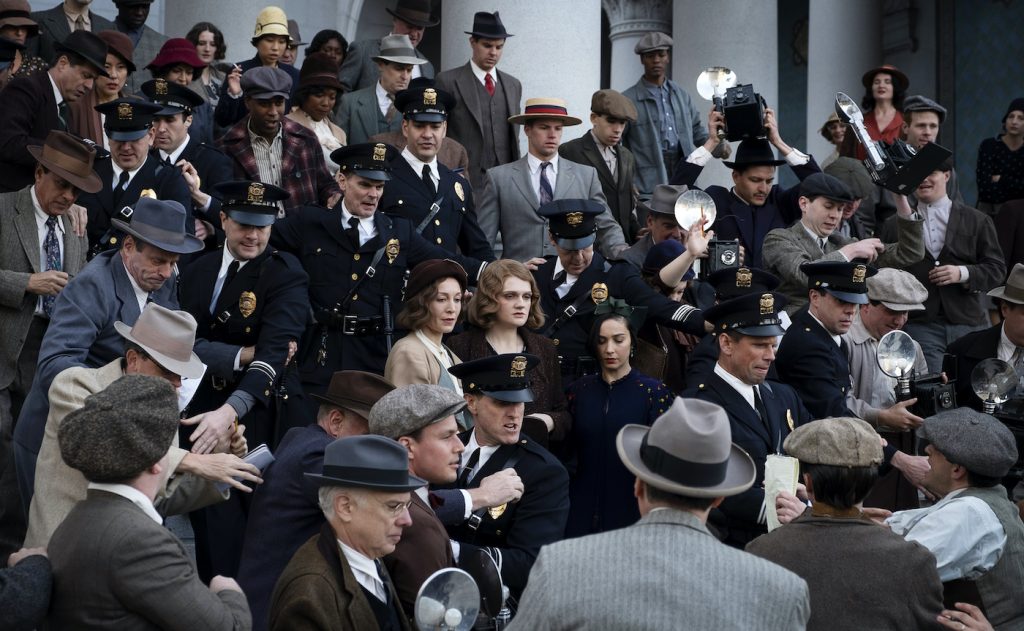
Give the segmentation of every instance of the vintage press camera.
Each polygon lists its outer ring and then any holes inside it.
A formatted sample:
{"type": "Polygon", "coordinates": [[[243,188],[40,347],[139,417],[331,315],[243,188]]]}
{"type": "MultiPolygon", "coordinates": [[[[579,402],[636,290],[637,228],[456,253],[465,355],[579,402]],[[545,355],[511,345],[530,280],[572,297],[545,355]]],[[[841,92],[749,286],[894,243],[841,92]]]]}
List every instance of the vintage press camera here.
{"type": "Polygon", "coordinates": [[[883,372],[897,380],[895,395],[897,402],[915,398],[919,400],[908,409],[915,415],[925,417],[956,407],[955,382],[955,375],[952,371],[952,356],[945,356],[943,364],[948,379],[947,383],[943,383],[940,375],[930,375],[916,376],[913,368],[916,356],[916,349],[910,336],[905,332],[897,330],[888,333],[879,340],[877,351],[877,362],[883,372]]]}
{"type": "Polygon", "coordinates": [[[725,120],[725,128],[719,131],[719,138],[731,141],[741,141],[748,138],[762,138],[766,136],[764,121],[766,103],[762,96],[755,92],[752,84],[737,85],[736,74],[724,67],[711,67],[700,74],[697,81],[697,90],[702,97],[714,102],[716,110],[722,112],[725,120]]]}
{"type": "Polygon", "coordinates": [[[1020,387],[1022,378],[1009,363],[995,358],[989,358],[979,363],[974,369],[970,377],[972,389],[982,402],[984,412],[994,415],[999,420],[1010,430],[1014,437],[1018,451],[1018,459],[1002,482],[1011,491],[1024,475],[1024,390],[1020,387]]]}
{"type": "MultiPolygon", "coordinates": [[[[706,192],[698,190],[688,190],[677,198],[674,209],[675,218],[681,227],[688,230],[695,222],[701,222],[701,230],[706,231],[715,221],[717,214],[716,206],[712,198],[706,192]]],[[[720,269],[738,267],[740,263],[739,240],[724,240],[715,238],[708,242],[708,258],[699,260],[699,278],[704,279],[710,274],[720,269]]]]}

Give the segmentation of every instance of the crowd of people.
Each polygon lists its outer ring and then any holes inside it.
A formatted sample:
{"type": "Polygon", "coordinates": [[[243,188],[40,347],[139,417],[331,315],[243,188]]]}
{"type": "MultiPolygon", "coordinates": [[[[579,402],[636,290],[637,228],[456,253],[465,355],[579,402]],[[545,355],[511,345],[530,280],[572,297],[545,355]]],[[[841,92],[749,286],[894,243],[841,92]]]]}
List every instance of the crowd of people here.
{"type": "MultiPolygon", "coordinates": [[[[169,38],[146,25],[151,0],[118,0],[113,22],[76,0],[34,13],[25,0],[0,0],[0,503],[0,629],[410,629],[423,582],[443,568],[492,568],[508,591],[500,622],[481,614],[480,628],[557,629],[1024,629],[1024,507],[1016,427],[971,385],[976,366],[995,357],[1024,380],[1024,247],[1016,236],[1024,208],[1024,97],[1009,104],[1000,134],[979,147],[976,205],[964,201],[949,157],[903,196],[879,186],[864,163],[865,147],[837,115],[820,128],[835,151],[821,163],[783,140],[776,110],[765,109],[762,135],[728,144],[723,111],[699,112],[687,91],[667,77],[674,43],[667,33],[648,32],[636,43],[639,79],[629,90],[593,93],[587,133],[562,144],[564,129],[584,123],[558,96],[524,94],[521,82],[499,68],[506,45],[516,47],[498,12],[478,12],[467,28],[466,63],[438,71],[417,48],[434,18],[429,0],[396,0],[387,36],[351,42],[330,28],[303,43],[298,24],[276,5],[262,8],[254,26],[251,58],[232,64],[218,26],[200,21],[183,37],[169,38]],[[906,396],[878,360],[883,337],[901,329],[910,335],[912,378],[947,387],[944,397],[906,396]],[[718,218],[680,226],[675,206],[713,159],[731,169],[733,186],[708,186],[718,218]],[[711,266],[709,248],[734,241],[739,260],[711,266]],[[194,554],[165,524],[186,515],[194,554]],[[774,182],[786,164],[800,181],[788,188],[774,182]]],[[[873,141],[920,150],[937,138],[948,111],[889,64],[863,74],[865,128],[873,141]]]]}

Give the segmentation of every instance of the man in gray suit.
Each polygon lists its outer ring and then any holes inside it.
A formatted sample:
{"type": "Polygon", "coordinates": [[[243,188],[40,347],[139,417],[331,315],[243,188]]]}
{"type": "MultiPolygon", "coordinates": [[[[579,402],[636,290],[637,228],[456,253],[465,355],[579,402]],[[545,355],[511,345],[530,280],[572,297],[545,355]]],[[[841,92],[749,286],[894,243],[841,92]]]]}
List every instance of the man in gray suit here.
{"type": "Polygon", "coordinates": [[[615,260],[627,247],[622,230],[608,209],[597,172],[593,167],[560,159],[558,151],[564,125],[580,125],[581,119],[567,114],[565,101],[560,98],[528,98],[523,113],[509,118],[509,124],[523,124],[528,143],[528,155],[514,162],[490,169],[477,209],[480,225],[497,254],[496,242],[499,228],[501,232],[502,248],[501,257],[522,261],[534,266],[543,265],[543,257],[558,254],[549,236],[547,220],[536,213],[540,206],[557,199],[589,199],[599,203],[605,209],[597,218],[597,248],[604,258],[615,260]]]}
{"type": "Polygon", "coordinates": [[[507,32],[497,11],[492,13],[476,12],[469,40],[472,51],[471,60],[462,66],[444,71],[437,76],[437,86],[455,95],[458,102],[457,107],[448,114],[448,135],[464,145],[469,155],[468,177],[475,191],[483,190],[487,169],[520,159],[517,126],[509,123],[508,118],[519,113],[523,87],[518,79],[496,68],[502,56],[506,39],[513,35],[507,32]]]}
{"type": "Polygon", "coordinates": [[[337,124],[346,131],[348,144],[359,144],[367,142],[374,135],[401,130],[402,114],[394,106],[395,95],[409,86],[414,68],[427,62],[416,56],[414,49],[407,35],[389,35],[381,40],[378,54],[372,58],[379,71],[377,79],[372,85],[344,95],[339,103],[337,124]]]}
{"type": "MultiPolygon", "coordinates": [[[[381,39],[368,39],[354,42],[349,48],[340,68],[338,77],[346,93],[374,86],[379,76],[378,66],[375,62],[375,58],[381,55],[381,39]]],[[[388,9],[387,12],[393,16],[393,24],[389,35],[407,35],[414,50],[422,40],[426,28],[435,26],[440,22],[431,15],[431,0],[399,0],[394,10],[388,9]]],[[[432,65],[417,49],[412,54],[421,60],[413,70],[412,78],[423,77],[434,78],[435,72],[432,65]]],[[[349,143],[365,141],[353,141],[349,135],[349,143]]],[[[343,124],[343,129],[348,130],[343,124]]]]}
{"type": "Polygon", "coordinates": [[[114,23],[89,9],[92,0],[65,0],[60,4],[48,10],[32,12],[32,18],[38,23],[39,29],[38,36],[28,42],[27,56],[37,55],[50,64],[56,55],[56,44],[63,41],[73,30],[84,30],[96,33],[106,30],[115,30],[114,23]]]}
{"type": "Polygon", "coordinates": [[[133,61],[138,71],[129,74],[124,90],[128,94],[140,93],[141,85],[152,78],[151,72],[145,69],[158,54],[163,45],[169,38],[145,25],[153,0],[114,0],[118,13],[113,26],[132,40],[133,46],[133,61]]]}
{"type": "Polygon", "coordinates": [[[61,458],[91,481],[86,499],[78,503],[52,537],[48,551],[56,580],[45,628],[61,629],[82,628],[100,629],[159,628],[251,630],[251,616],[245,597],[235,580],[221,576],[213,577],[208,588],[198,579],[196,568],[181,542],[164,525],[152,502],[168,477],[168,449],[178,428],[177,396],[172,385],[162,377],[129,374],[86,400],[84,407],[66,416],[60,434],[61,458]]]}
{"type": "Polygon", "coordinates": [[[76,236],[68,212],[81,190],[96,191],[102,184],[93,169],[96,150],[66,132],[51,131],[43,146],[29,145],[28,150],[37,160],[34,184],[16,192],[0,194],[0,559],[18,549],[24,536],[25,525],[15,475],[11,442],[15,421],[31,387],[40,347],[56,297],[68,282],[85,264],[87,245],[85,236],[76,236]]]}
{"type": "Polygon", "coordinates": [[[615,444],[621,461],[637,478],[634,489],[641,515],[640,521],[627,528],[555,543],[543,547],[533,567],[515,619],[509,629],[547,630],[588,628],[631,629],[732,629],[803,630],[810,615],[808,584],[786,569],[719,543],[705,526],[709,511],[725,498],[746,491],[754,482],[756,469],[749,455],[732,443],[728,416],[721,407],[703,400],[676,398],[671,407],[650,426],[628,424],[619,431],[615,444]]]}

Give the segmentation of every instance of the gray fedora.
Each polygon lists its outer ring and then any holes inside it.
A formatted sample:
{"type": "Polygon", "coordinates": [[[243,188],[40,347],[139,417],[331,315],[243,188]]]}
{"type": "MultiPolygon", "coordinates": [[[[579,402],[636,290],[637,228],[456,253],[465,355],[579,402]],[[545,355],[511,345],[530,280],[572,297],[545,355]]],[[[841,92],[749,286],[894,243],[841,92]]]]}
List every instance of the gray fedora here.
{"type": "Polygon", "coordinates": [[[1024,304],[1024,264],[1016,263],[1011,271],[1005,284],[992,290],[987,293],[988,296],[1016,304],[1024,304]]]}
{"type": "Polygon", "coordinates": [[[147,197],[141,197],[132,211],[130,224],[118,218],[111,221],[113,226],[148,244],[152,245],[170,253],[185,254],[197,252],[204,248],[203,242],[194,236],[186,233],[186,221],[187,215],[184,208],[179,202],[171,200],[159,200],[147,197]]]}
{"type": "MultiPolygon", "coordinates": [[[[675,218],[675,204],[679,197],[690,188],[686,185],[678,185],[658,184],[648,202],[637,202],[641,207],[649,213],[675,218]]],[[[683,228],[689,228],[689,225],[683,228]]]]}
{"type": "Polygon", "coordinates": [[[680,398],[675,399],[671,407],[650,426],[631,424],[624,426],[617,435],[616,446],[620,459],[627,468],[645,483],[664,491],[689,497],[708,498],[731,496],[741,493],[753,485],[756,475],[756,469],[750,456],[742,449],[731,442],[731,431],[727,413],[719,405],[696,399],[680,398]]]}
{"type": "Polygon", "coordinates": [[[197,328],[197,322],[189,312],[172,310],[151,302],[146,305],[134,325],[130,327],[120,320],[114,323],[115,330],[124,338],[140,346],[162,367],[182,377],[193,378],[203,377],[204,369],[203,363],[193,350],[197,328]]]}
{"type": "Polygon", "coordinates": [[[420,65],[426,63],[426,59],[421,59],[416,56],[416,52],[408,36],[404,34],[398,35],[388,35],[381,39],[380,51],[377,56],[372,57],[373,61],[386,61],[398,64],[413,65],[420,65]]]}
{"type": "Polygon", "coordinates": [[[410,474],[408,470],[408,453],[405,447],[392,439],[376,435],[362,435],[340,438],[325,447],[322,474],[305,473],[306,477],[316,481],[319,486],[332,486],[355,487],[387,492],[411,491],[427,485],[426,481],[410,474]]]}

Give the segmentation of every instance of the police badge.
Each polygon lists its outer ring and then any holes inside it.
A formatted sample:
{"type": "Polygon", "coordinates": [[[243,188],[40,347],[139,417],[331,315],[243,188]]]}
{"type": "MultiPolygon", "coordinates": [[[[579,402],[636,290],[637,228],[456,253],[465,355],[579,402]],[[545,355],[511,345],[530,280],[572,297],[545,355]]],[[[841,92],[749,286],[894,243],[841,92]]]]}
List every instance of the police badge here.
{"type": "Polygon", "coordinates": [[[244,318],[249,318],[255,310],[257,302],[255,294],[250,291],[245,291],[241,293],[239,300],[239,310],[244,318]]]}
{"type": "Polygon", "coordinates": [[[247,192],[247,202],[251,204],[263,204],[264,202],[265,187],[262,183],[254,182],[249,185],[247,192]]]}
{"type": "Polygon", "coordinates": [[[463,187],[460,182],[454,182],[454,190],[460,201],[465,201],[465,195],[463,187]]]}
{"type": "Polygon", "coordinates": [[[392,238],[387,243],[385,247],[385,252],[387,256],[389,264],[393,264],[395,260],[398,256],[400,251],[400,242],[396,239],[392,238]]]}
{"type": "Polygon", "coordinates": [[[507,503],[504,503],[497,506],[491,507],[487,509],[489,516],[493,519],[498,519],[505,511],[507,507],[507,503]]]}
{"type": "Polygon", "coordinates": [[[769,293],[762,294],[760,301],[760,315],[772,315],[774,312],[774,299],[773,295],[769,293]]]}
{"type": "Polygon", "coordinates": [[[567,224],[571,226],[575,226],[579,225],[583,223],[583,212],[571,212],[566,214],[565,219],[567,224]]]}
{"type": "Polygon", "coordinates": [[[386,160],[386,145],[382,143],[377,143],[373,149],[372,160],[377,161],[382,161],[382,162],[386,160]]]}
{"type": "Polygon", "coordinates": [[[435,90],[431,88],[427,88],[423,94],[423,104],[426,105],[432,106],[436,105],[437,101],[437,94],[435,90]]]}
{"type": "Polygon", "coordinates": [[[752,281],[752,273],[750,269],[743,267],[736,270],[736,288],[750,288],[752,281]]]}
{"type": "Polygon", "coordinates": [[[157,199],[157,195],[153,189],[144,189],[140,194],[140,198],[146,197],[153,199],[157,199]]]}
{"type": "Polygon", "coordinates": [[[155,79],[155,94],[161,96],[166,96],[168,93],[168,82],[164,79],[155,79]]]}
{"type": "Polygon", "coordinates": [[[596,283],[592,286],[591,293],[591,299],[596,304],[600,304],[608,299],[608,289],[606,284],[602,283],[596,283]]]}
{"type": "Polygon", "coordinates": [[[133,117],[133,108],[131,104],[127,103],[120,103],[117,108],[118,116],[119,120],[131,120],[133,117]]]}
{"type": "Polygon", "coordinates": [[[861,264],[854,267],[853,272],[852,278],[852,282],[857,283],[865,283],[866,273],[867,269],[866,266],[861,264]]]}
{"type": "Polygon", "coordinates": [[[527,359],[523,356],[516,356],[511,363],[510,378],[524,378],[527,366],[527,359]]]}

